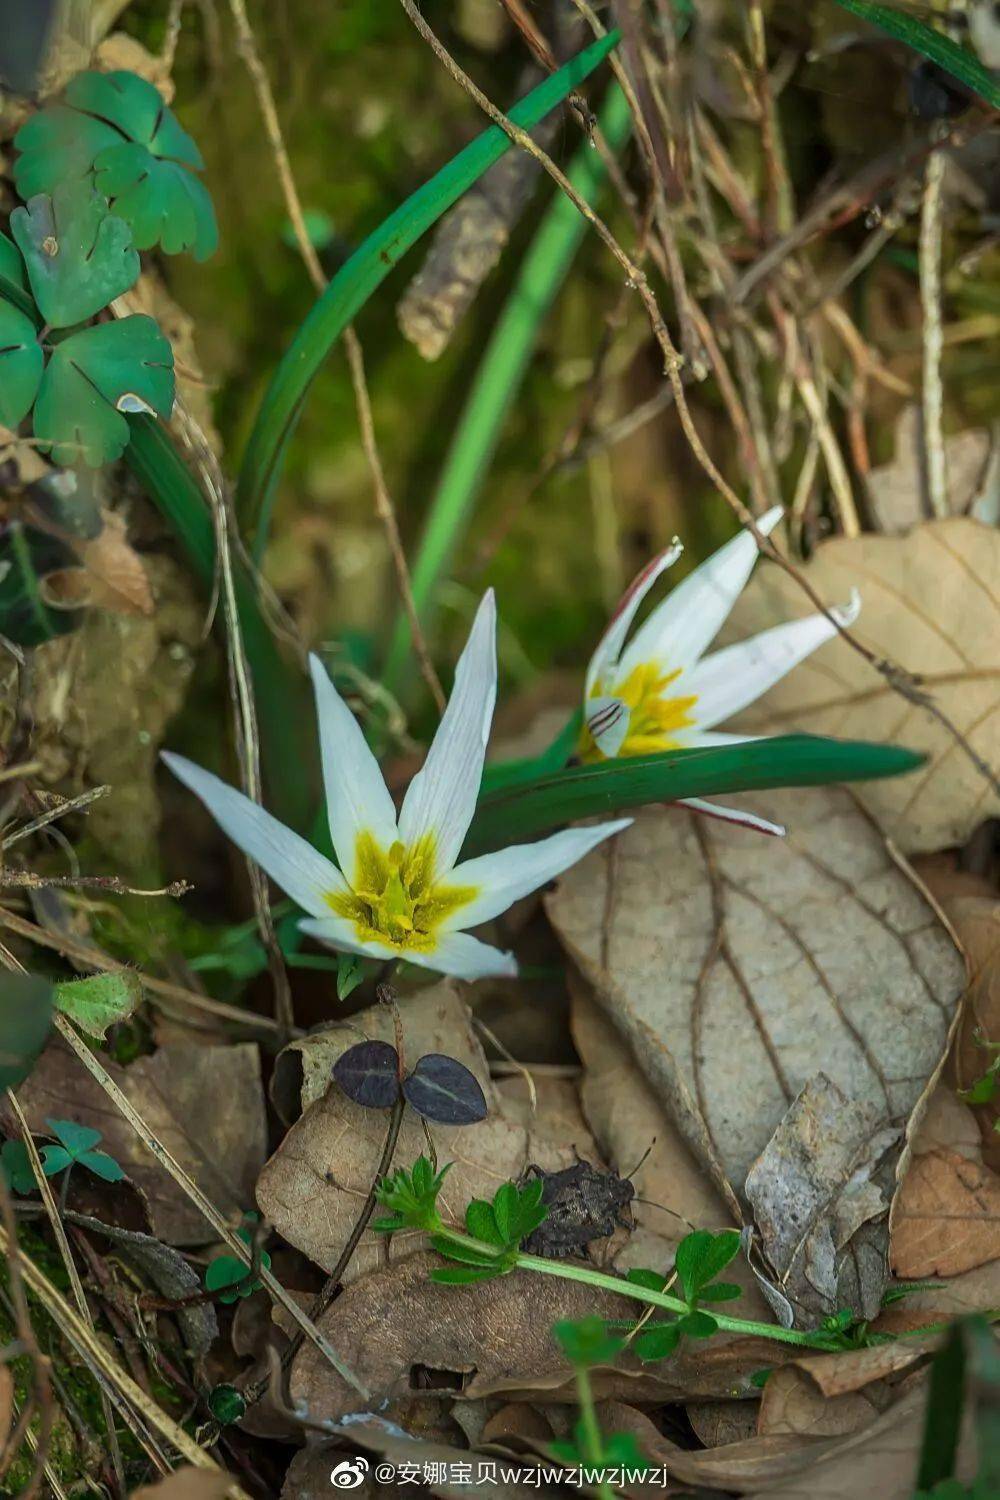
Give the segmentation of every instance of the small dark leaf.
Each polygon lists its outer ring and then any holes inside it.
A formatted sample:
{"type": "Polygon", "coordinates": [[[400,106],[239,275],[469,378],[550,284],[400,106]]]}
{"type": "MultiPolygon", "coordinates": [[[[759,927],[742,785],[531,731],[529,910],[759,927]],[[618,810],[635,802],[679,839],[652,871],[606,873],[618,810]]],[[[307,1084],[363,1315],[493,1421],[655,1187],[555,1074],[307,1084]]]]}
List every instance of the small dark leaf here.
{"type": "Polygon", "coordinates": [[[474,1075],[458,1061],[446,1055],[432,1053],[421,1057],[402,1085],[404,1097],[418,1114],[437,1123],[455,1126],[469,1125],[485,1119],[488,1111],[485,1096],[474,1075]]]}
{"type": "Polygon", "coordinates": [[[360,1043],[350,1048],[337,1060],[332,1069],[333,1079],[354,1102],[367,1108],[389,1109],[399,1097],[398,1056],[395,1048],[387,1043],[376,1040],[360,1043]]]}

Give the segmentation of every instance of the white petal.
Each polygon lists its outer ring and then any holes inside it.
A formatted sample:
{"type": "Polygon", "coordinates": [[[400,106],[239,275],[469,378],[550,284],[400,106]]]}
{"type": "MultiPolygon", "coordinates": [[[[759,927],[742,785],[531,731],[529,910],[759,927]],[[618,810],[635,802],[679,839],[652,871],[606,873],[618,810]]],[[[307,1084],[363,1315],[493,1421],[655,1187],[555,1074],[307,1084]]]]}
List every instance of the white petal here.
{"type": "Polygon", "coordinates": [[[486,977],[515,977],[518,972],[517,961],[512,953],[502,951],[463,932],[449,932],[442,935],[435,949],[427,953],[410,952],[402,955],[406,960],[422,967],[470,981],[486,977]]]}
{"type": "Polygon", "coordinates": [[[317,919],[305,918],[298,923],[299,930],[339,950],[382,960],[399,958],[399,954],[392,948],[376,942],[367,942],[358,940],[355,925],[347,919],[333,914],[317,919]]]}
{"type": "MultiPolygon", "coordinates": [[[[758,698],[810,654],[837,634],[836,626],[824,615],[816,614],[774,628],[713,654],[697,665],[686,680],[686,690],[698,698],[692,710],[699,729],[708,729],[735,714],[758,698]]],[[[842,626],[851,626],[860,611],[860,598],[855,591],[848,605],[830,611],[842,626]]]]}
{"type": "Polygon", "coordinates": [[[619,699],[611,697],[598,697],[587,700],[587,728],[593,741],[606,758],[615,758],[627,736],[631,715],[630,709],[619,699]]]}
{"type": "Polygon", "coordinates": [[[787,831],[784,825],[774,823],[758,815],[742,809],[735,809],[698,798],[678,798],[678,805],[682,805],[700,814],[722,821],[748,827],[771,836],[784,837],[787,831]]]}
{"type": "Polygon", "coordinates": [[[455,867],[449,878],[449,884],[478,886],[480,894],[469,903],[458,908],[445,923],[445,927],[467,928],[489,920],[507,909],[517,900],[546,883],[581,859],[602,841],[630,825],[631,817],[591,826],[566,829],[534,844],[518,845],[466,861],[455,867]]]}
{"type": "Polygon", "coordinates": [[[497,681],[496,652],[496,611],[493,591],[489,589],[480,604],[467,643],[457,664],[452,694],[423,765],[408,787],[399,816],[399,836],[409,848],[427,832],[435,836],[437,876],[447,872],[455,862],[472,819],[478,796],[495,702],[497,681]]]}
{"type": "Polygon", "coordinates": [[[187,759],[170,752],[162,752],[161,757],[174,774],[198,796],[228,837],[245,853],[255,860],[302,909],[318,915],[329,911],[327,895],[348,889],[339,870],[307,842],[242,793],[187,759]]]}
{"type": "Polygon", "coordinates": [[[315,694],[329,827],[337,859],[349,882],[354,879],[356,839],[359,832],[368,831],[385,850],[397,839],[395,807],[376,760],[365,740],[359,724],[337,691],[318,657],[310,655],[310,667],[315,694]]]}
{"type": "MultiPolygon", "coordinates": [[[[685,578],[650,615],[624,653],[618,679],[623,679],[636,665],[659,660],[669,671],[686,670],[701,657],[727,618],[749,577],[758,556],[758,545],[752,532],[744,529],[685,578]]],[[[774,507],[757,521],[758,529],[767,536],[778,523],[784,514],[781,507],[774,507]]]]}
{"type": "Polygon", "coordinates": [[[589,663],[585,687],[586,698],[590,698],[595,681],[603,679],[614,669],[622,650],[629,628],[640,605],[659,576],[675,562],[684,550],[678,538],[674,538],[671,546],[659,554],[638,573],[620,600],[610,622],[589,663]]]}

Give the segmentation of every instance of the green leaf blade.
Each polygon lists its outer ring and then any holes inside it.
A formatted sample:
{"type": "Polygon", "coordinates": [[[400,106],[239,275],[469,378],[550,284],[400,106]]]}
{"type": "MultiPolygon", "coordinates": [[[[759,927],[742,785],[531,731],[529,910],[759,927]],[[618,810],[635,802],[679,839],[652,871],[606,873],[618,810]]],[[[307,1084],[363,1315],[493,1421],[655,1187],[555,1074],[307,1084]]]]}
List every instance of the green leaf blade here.
{"type": "Polygon", "coordinates": [[[697,1230],[686,1235],[678,1244],[675,1257],[675,1269],[689,1303],[695,1303],[701,1291],[739,1254],[741,1239],[738,1231],[732,1230],[714,1234],[709,1231],[697,1230]]]}
{"type": "Polygon", "coordinates": [[[1000,83],[996,74],[982,63],[979,58],[946,35],[904,11],[869,0],[836,0],[842,8],[867,21],[929,59],[980,97],[993,109],[1000,109],[1000,83]]]}
{"type": "Polygon", "coordinates": [[[924,755],[901,747],[804,735],[789,735],[744,742],[730,747],[683,750],[576,766],[486,795],[480,800],[462,857],[523,839],[563,823],[650,804],[736,791],[874,779],[904,774],[921,766],[924,755]]]}
{"type": "Polygon", "coordinates": [[[17,1087],[29,1073],[47,1039],[51,1022],[54,996],[52,984],[39,976],[5,973],[0,978],[0,1090],[17,1087]]]}
{"type": "MultiPolygon", "coordinates": [[[[365,241],[331,281],[302,324],[274,376],[257,417],[242,464],[236,498],[245,526],[256,529],[258,552],[266,538],[271,502],[284,453],[311,383],[340,335],[408,248],[510,147],[510,140],[499,127],[491,126],[405,201],[365,241]]],[[[508,117],[523,128],[531,129],[595,69],[618,43],[618,33],[614,31],[591,44],[518,103],[508,117]]]]}

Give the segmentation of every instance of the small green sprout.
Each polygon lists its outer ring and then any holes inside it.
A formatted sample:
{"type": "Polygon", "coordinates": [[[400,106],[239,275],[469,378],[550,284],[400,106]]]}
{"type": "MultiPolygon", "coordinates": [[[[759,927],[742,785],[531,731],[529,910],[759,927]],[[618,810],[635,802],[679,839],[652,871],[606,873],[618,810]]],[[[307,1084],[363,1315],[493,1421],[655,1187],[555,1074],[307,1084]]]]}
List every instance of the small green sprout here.
{"type": "Polygon", "coordinates": [[[434,1232],[443,1227],[437,1208],[437,1199],[450,1163],[436,1173],[428,1158],[420,1155],[410,1171],[401,1167],[382,1182],[378,1192],[378,1201],[390,1211],[390,1215],[375,1221],[371,1227],[378,1232],[391,1233],[403,1228],[414,1228],[434,1232]]]}
{"type": "MultiPolygon", "coordinates": [[[[218,1293],[218,1300],[224,1304],[231,1304],[256,1292],[263,1285],[243,1261],[232,1255],[222,1253],[209,1262],[204,1274],[204,1283],[206,1290],[218,1293]]],[[[250,1227],[244,1226],[237,1231],[237,1237],[250,1247],[253,1242],[253,1225],[258,1216],[249,1213],[246,1218],[251,1221],[250,1227]]],[[[259,1251],[259,1266],[266,1270],[270,1269],[271,1257],[262,1247],[259,1251]]]]}
{"type": "MultiPolygon", "coordinates": [[[[741,1235],[734,1230],[715,1233],[699,1230],[686,1235],[678,1245],[675,1258],[675,1273],[684,1294],[687,1310],[674,1318],[645,1323],[635,1334],[632,1347],[638,1358],[645,1362],[654,1362],[668,1357],[676,1351],[681,1338],[708,1338],[718,1331],[719,1324],[714,1316],[700,1307],[701,1302],[716,1303],[735,1299],[741,1295],[741,1289],[735,1284],[713,1280],[739,1253],[741,1235]]],[[[627,1273],[627,1280],[656,1292],[662,1292],[667,1284],[667,1278],[652,1270],[636,1268],[627,1273]]]]}
{"type": "MultiPolygon", "coordinates": [[[[100,1131],[71,1122],[47,1119],[46,1123],[61,1144],[44,1146],[40,1152],[44,1176],[53,1177],[77,1164],[106,1181],[115,1182],[125,1178],[125,1172],[110,1155],[94,1149],[103,1138],[100,1131]]],[[[7,1141],[0,1152],[0,1159],[9,1185],[17,1193],[25,1195],[35,1191],[37,1186],[26,1146],[23,1141],[7,1141]]]]}

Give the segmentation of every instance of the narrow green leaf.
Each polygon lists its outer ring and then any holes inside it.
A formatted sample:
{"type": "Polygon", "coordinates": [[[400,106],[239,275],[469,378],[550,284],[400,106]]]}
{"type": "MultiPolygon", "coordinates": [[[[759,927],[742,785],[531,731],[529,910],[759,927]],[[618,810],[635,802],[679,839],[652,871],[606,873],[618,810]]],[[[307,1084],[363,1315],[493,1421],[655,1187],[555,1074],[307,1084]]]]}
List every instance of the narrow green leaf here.
{"type": "Polygon", "coordinates": [[[561,823],[652,803],[745,790],[873,779],[905,773],[923,764],[925,756],[902,747],[795,734],[745,742],[731,747],[684,750],[577,766],[484,796],[478,806],[462,857],[534,835],[561,823]]]}
{"type": "Polygon", "coordinates": [[[507,1243],[498,1228],[492,1205],[484,1200],[473,1199],[467,1206],[465,1214],[465,1224],[468,1234],[476,1239],[496,1245],[502,1249],[507,1243]]]}
{"type": "MultiPolygon", "coordinates": [[[[272,380],[257,417],[243,461],[237,492],[238,507],[246,530],[255,532],[255,553],[259,556],[266,542],[272,501],[285,450],[313,379],[341,334],[400,258],[482,174],[510,148],[510,139],[498,126],[491,126],[405,201],[365,241],[332,280],[299,329],[272,380]]],[[[615,30],[583,50],[511,109],[509,119],[523,128],[532,128],[600,65],[619,40],[615,30]]]]}
{"type": "Polygon", "coordinates": [[[40,976],[15,974],[4,971],[0,976],[0,1091],[17,1087],[29,1073],[47,1038],[51,1022],[54,995],[52,983],[40,976]]]}
{"type": "Polygon", "coordinates": [[[1000,109],[1000,84],[997,74],[983,64],[975,54],[961,46],[950,37],[905,11],[869,0],[836,0],[841,7],[869,22],[932,61],[979,96],[993,109],[1000,109]]]}
{"type": "Polygon", "coordinates": [[[922,1448],[917,1479],[918,1488],[929,1491],[940,1481],[950,1478],[954,1471],[966,1398],[966,1344],[961,1323],[955,1323],[949,1330],[945,1341],[932,1360],[922,1448]]]}
{"type": "Polygon", "coordinates": [[[110,1026],[126,1020],[134,1011],[142,996],[141,984],[137,974],[127,972],[99,974],[76,980],[63,982],[56,986],[56,1006],[90,1036],[98,1040],[104,1039],[110,1026]]]}
{"type": "MultiPolygon", "coordinates": [[[[569,198],[557,189],[519,267],[517,278],[489,338],[451,440],[422,533],[412,570],[412,595],[418,617],[426,626],[433,610],[436,588],[466,527],[511,408],[518,396],[542,325],[561,288],[589,225],[569,198]]],[[[600,110],[599,125],[608,151],[619,151],[633,126],[631,110],[617,82],[612,80],[600,110]]],[[[586,140],[581,143],[568,170],[569,180],[585,202],[596,201],[607,171],[605,158],[586,140]]],[[[412,647],[408,617],[399,611],[382,679],[388,690],[396,694],[412,647]]],[[[487,769],[487,784],[494,788],[500,768],[487,769]]],[[[563,765],[575,743],[575,736],[562,761],[563,765]]],[[[506,775],[517,776],[515,762],[506,775]]],[[[557,766],[540,766],[537,773],[557,766]]]]}

